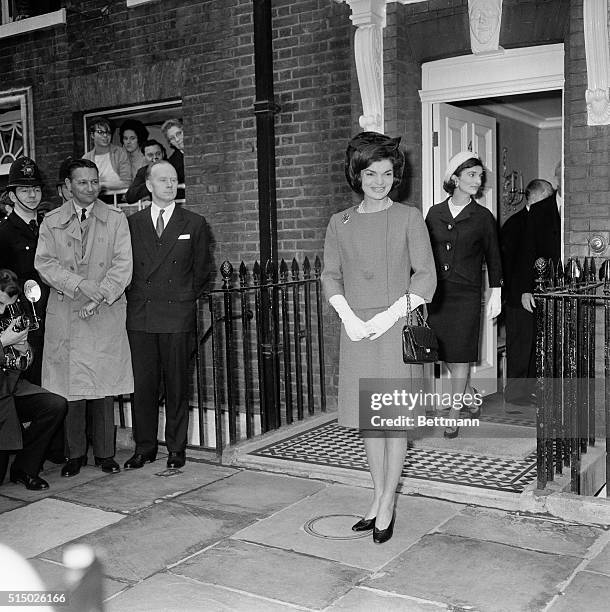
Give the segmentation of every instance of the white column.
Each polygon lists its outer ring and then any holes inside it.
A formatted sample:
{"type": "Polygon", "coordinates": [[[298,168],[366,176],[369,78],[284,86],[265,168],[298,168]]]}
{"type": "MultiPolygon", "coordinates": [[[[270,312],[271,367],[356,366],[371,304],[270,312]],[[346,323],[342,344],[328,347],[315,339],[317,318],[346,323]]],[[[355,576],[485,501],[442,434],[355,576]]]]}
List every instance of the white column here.
{"type": "Polygon", "coordinates": [[[358,120],[362,130],[384,133],[384,98],[383,75],[383,29],[386,24],[386,0],[343,0],[349,4],[352,12],[350,19],[357,28],[354,41],[356,66],[359,86],[362,101],[363,113],[358,120]]]}
{"type": "Polygon", "coordinates": [[[587,70],[588,85],[585,93],[588,117],[588,125],[610,125],[610,100],[609,96],[610,66],[610,55],[608,45],[608,5],[607,0],[583,0],[583,12],[585,47],[587,70]]]}

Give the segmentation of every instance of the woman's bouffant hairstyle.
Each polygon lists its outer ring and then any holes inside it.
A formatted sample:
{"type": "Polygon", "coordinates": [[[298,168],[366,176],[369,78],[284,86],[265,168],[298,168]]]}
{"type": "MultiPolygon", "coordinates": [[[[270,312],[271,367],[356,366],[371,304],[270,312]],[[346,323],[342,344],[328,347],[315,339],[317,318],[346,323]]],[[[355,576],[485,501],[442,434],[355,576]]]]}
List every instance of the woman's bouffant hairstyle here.
{"type": "Polygon", "coordinates": [[[134,119],[127,119],[120,125],[119,132],[120,142],[123,143],[123,139],[125,131],[130,130],[136,134],[138,141],[139,148],[143,142],[147,140],[149,136],[149,132],[145,125],[141,121],[134,119]]]}
{"type": "Polygon", "coordinates": [[[401,183],[405,162],[405,156],[399,148],[401,137],[393,138],[374,132],[362,132],[350,140],[346,149],[345,168],[346,179],[352,190],[358,194],[363,195],[361,176],[361,172],[375,162],[387,159],[392,161],[394,178],[392,189],[396,188],[401,183]]]}
{"type": "Polygon", "coordinates": [[[0,291],[4,292],[10,297],[19,294],[19,290],[18,279],[17,275],[11,270],[7,269],[0,269],[0,291]]]}
{"type": "MultiPolygon", "coordinates": [[[[472,158],[467,160],[457,167],[451,176],[459,176],[464,170],[475,167],[479,167],[483,168],[483,173],[481,179],[481,186],[476,195],[477,198],[481,196],[485,187],[486,177],[486,172],[481,160],[478,158],[472,158]]],[[[447,194],[453,195],[456,188],[456,186],[451,177],[443,182],[443,188],[447,194]]]]}

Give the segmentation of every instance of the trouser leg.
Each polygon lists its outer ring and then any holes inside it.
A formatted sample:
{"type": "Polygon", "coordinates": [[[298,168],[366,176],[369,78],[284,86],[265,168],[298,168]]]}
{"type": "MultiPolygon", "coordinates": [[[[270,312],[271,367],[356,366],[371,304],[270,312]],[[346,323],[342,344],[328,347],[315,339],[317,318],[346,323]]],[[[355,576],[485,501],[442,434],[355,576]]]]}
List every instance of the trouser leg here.
{"type": "Polygon", "coordinates": [[[533,315],[520,306],[513,306],[507,305],[505,312],[506,319],[507,384],[504,394],[506,401],[527,399],[533,390],[533,379],[535,372],[532,367],[535,345],[535,324],[533,315]]]}
{"type": "Polygon", "coordinates": [[[156,452],[159,411],[159,391],[160,369],[158,335],[152,333],[128,331],[128,335],[131,351],[134,380],[134,396],[132,406],[132,415],[133,435],[136,445],[136,453],[150,454],[156,452]]]}
{"type": "Polygon", "coordinates": [[[168,451],[184,451],[187,443],[189,413],[190,371],[190,362],[192,338],[192,334],[188,333],[160,334],[160,353],[164,376],[166,393],[166,415],[165,438],[168,451]]]}
{"type": "Polygon", "coordinates": [[[64,425],[65,431],[66,454],[68,458],[75,459],[86,454],[87,450],[86,427],[87,418],[86,417],[86,400],[68,401],[68,407],[64,425]]]}
{"type": "Polygon", "coordinates": [[[37,394],[20,396],[15,396],[15,404],[19,418],[23,422],[30,422],[29,426],[23,430],[22,437],[23,442],[22,449],[17,452],[13,467],[32,475],[37,475],[49,442],[55,431],[66,415],[66,400],[61,396],[48,392],[42,392],[37,394]]]}
{"type": "Polygon", "coordinates": [[[87,400],[87,410],[90,418],[91,428],[91,437],[95,456],[99,458],[105,458],[114,456],[115,452],[114,398],[108,396],[103,398],[87,400]]]}

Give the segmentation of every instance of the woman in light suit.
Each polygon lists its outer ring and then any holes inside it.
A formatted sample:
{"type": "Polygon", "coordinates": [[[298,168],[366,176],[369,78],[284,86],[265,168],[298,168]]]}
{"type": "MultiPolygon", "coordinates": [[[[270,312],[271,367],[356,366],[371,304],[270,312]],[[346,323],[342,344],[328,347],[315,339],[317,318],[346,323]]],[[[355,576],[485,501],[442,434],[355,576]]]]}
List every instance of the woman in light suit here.
{"type": "Polygon", "coordinates": [[[345,171],[349,186],[363,198],[360,203],[332,216],[326,234],[322,282],[325,294],[342,321],[340,349],[338,403],[340,425],[361,429],[374,487],[373,499],[363,518],[352,527],[356,531],[373,530],[373,540],[380,544],[392,536],[395,516],[394,509],[396,489],[401,475],[407,447],[406,431],[375,430],[368,422],[359,420],[359,382],[361,378],[402,379],[407,386],[414,371],[421,377],[421,366],[407,366],[402,362],[401,332],[407,310],[407,292],[412,308],[431,300],[436,284],[433,256],[422,216],[418,209],[392,201],[388,194],[401,183],[405,158],[399,147],[400,138],[393,139],[375,132],[363,132],[351,140],[346,151],[345,171]]]}

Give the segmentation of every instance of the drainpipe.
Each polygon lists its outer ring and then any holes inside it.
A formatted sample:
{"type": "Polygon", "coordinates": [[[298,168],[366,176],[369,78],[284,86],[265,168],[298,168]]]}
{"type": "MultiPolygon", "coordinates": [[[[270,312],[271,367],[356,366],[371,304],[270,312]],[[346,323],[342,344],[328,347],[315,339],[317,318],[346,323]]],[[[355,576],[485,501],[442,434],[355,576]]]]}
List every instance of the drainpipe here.
{"type": "Polygon", "coordinates": [[[259,215],[260,261],[263,269],[267,261],[277,262],[277,211],[276,190],[274,116],[280,110],[274,99],[273,76],[271,0],[253,0],[253,9],[255,76],[255,95],[254,110],[256,119],[259,215]]]}
{"type": "MultiPolygon", "coordinates": [[[[271,0],[253,0],[254,51],[255,67],[255,90],[256,96],[254,106],[257,131],[257,151],[260,259],[262,278],[268,269],[272,278],[266,278],[267,283],[276,282],[278,249],[277,238],[277,209],[276,190],[274,116],[280,110],[274,99],[273,76],[271,0]],[[267,269],[266,262],[271,262],[271,267],[267,269]]],[[[278,428],[281,424],[278,334],[278,298],[277,287],[261,291],[260,349],[261,361],[259,365],[262,374],[261,387],[261,427],[263,432],[278,428]]]]}

